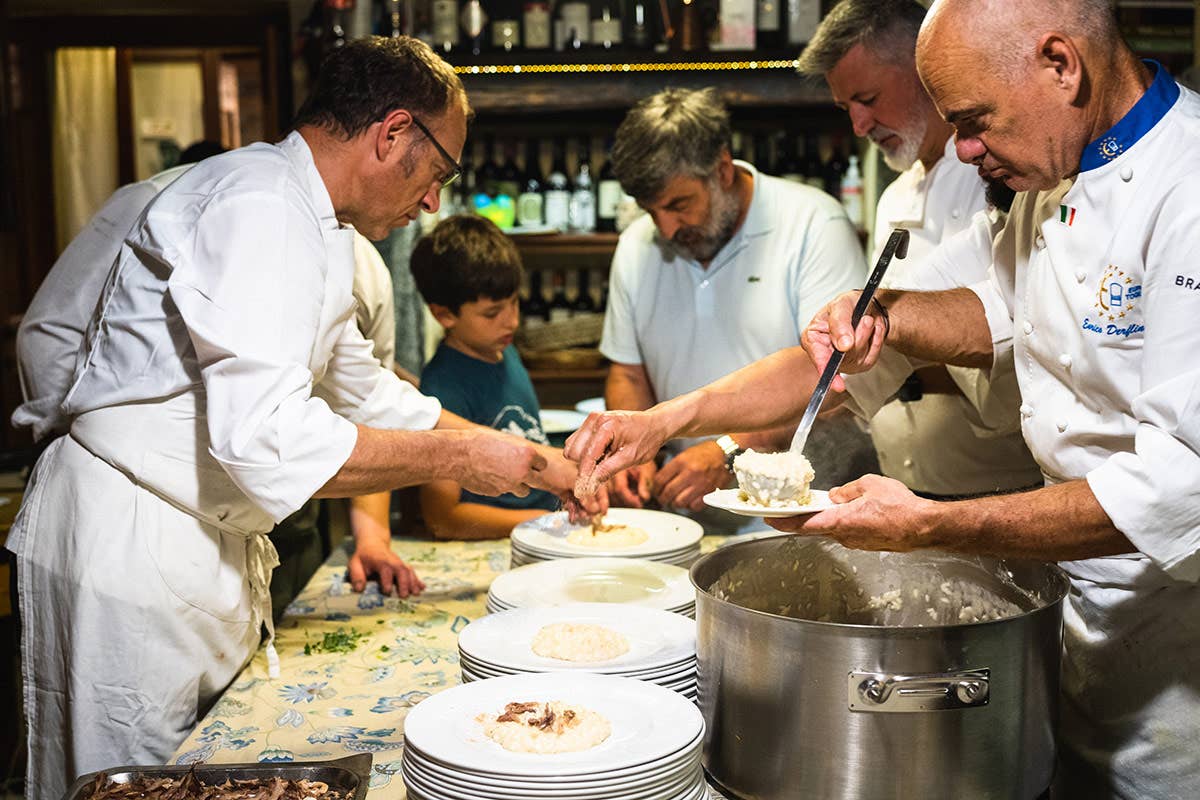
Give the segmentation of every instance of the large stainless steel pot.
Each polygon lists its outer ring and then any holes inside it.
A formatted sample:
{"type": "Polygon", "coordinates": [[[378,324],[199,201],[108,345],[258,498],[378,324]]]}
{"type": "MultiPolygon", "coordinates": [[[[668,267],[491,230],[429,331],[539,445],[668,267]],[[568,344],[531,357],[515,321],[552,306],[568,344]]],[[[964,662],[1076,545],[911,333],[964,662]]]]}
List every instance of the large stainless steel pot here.
{"type": "Polygon", "coordinates": [[[730,796],[751,800],[977,800],[992,798],[1032,800],[1050,785],[1055,757],[1054,732],[1058,691],[1063,600],[1069,584],[1056,566],[918,552],[906,554],[849,551],[826,539],[788,536],[730,544],[702,558],[690,570],[697,591],[699,696],[706,723],[705,768],[730,796]],[[981,615],[1014,615],[985,622],[963,622],[981,615]]]}

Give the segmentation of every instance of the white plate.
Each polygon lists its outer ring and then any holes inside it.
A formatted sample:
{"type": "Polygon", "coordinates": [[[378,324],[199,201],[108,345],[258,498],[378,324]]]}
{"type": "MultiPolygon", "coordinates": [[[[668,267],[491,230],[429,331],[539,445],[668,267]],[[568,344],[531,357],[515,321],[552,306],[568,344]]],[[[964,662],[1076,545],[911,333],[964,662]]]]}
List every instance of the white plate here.
{"type": "Polygon", "coordinates": [[[598,548],[569,543],[568,535],[584,526],[570,524],[566,512],[555,512],[538,517],[516,526],[511,535],[513,546],[527,556],[547,556],[596,557],[613,556],[647,558],[655,556],[678,559],[698,546],[704,534],[702,526],[693,520],[671,513],[642,509],[614,508],[608,511],[604,518],[607,523],[640,528],[648,534],[647,540],[637,545],[619,548],[598,548]]]}
{"type": "Polygon", "coordinates": [[[703,730],[703,721],[696,706],[678,694],[657,685],[606,675],[566,673],[548,673],[502,677],[460,685],[434,695],[412,708],[405,721],[405,739],[423,753],[446,765],[508,776],[536,777],[589,775],[595,772],[619,770],[643,764],[654,764],[681,751],[703,730]],[[581,752],[546,755],[509,752],[484,735],[479,716],[501,713],[508,703],[554,700],[586,708],[608,719],[612,733],[603,743],[581,752]]]}
{"type": "Polygon", "coordinates": [[[586,414],[571,410],[559,409],[541,409],[540,414],[541,426],[544,433],[550,435],[574,432],[581,426],[586,418],[586,414]]]}
{"type": "Polygon", "coordinates": [[[602,412],[606,410],[606,405],[603,397],[595,397],[586,399],[576,403],[575,410],[586,415],[593,412],[602,412]]]}
{"type": "Polygon", "coordinates": [[[500,575],[494,580],[489,590],[490,605],[499,608],[519,608],[557,606],[579,602],[593,602],[641,605],[673,611],[695,608],[695,590],[689,580],[687,571],[679,567],[640,559],[586,557],[541,562],[523,566],[500,575]]]}
{"type": "Polygon", "coordinates": [[[696,624],[677,614],[653,608],[615,606],[610,604],[579,603],[549,608],[525,608],[487,616],[470,623],[459,634],[459,646],[467,660],[480,666],[499,671],[540,672],[559,669],[592,671],[609,674],[638,673],[657,674],[677,665],[694,664],[696,648],[696,624]],[[619,657],[600,662],[573,662],[539,656],[532,651],[532,641],[540,630],[547,625],[565,622],[600,625],[619,633],[629,642],[630,650],[619,657]]]}
{"type": "Polygon", "coordinates": [[[579,798],[609,800],[644,800],[649,797],[675,797],[681,788],[691,788],[695,783],[699,761],[698,754],[695,763],[665,774],[624,782],[620,785],[601,784],[566,790],[559,785],[532,787],[528,784],[503,785],[491,778],[479,781],[464,780],[462,774],[448,774],[431,770],[418,759],[404,759],[403,770],[406,786],[433,795],[446,795],[458,800],[558,800],[579,798]]]}
{"type": "Polygon", "coordinates": [[[811,501],[804,505],[795,504],[773,507],[767,507],[742,501],[739,496],[739,488],[714,490],[703,497],[703,501],[710,506],[744,516],[767,518],[777,518],[790,517],[815,513],[834,507],[836,504],[829,499],[828,492],[821,490],[811,490],[811,501]]]}

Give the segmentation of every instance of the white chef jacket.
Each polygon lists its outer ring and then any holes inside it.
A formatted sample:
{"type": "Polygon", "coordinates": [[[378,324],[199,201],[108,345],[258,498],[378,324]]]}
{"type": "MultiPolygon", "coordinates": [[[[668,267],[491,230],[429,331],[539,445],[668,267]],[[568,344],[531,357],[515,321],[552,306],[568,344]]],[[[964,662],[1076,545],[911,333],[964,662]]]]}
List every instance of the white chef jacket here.
{"type": "Polygon", "coordinates": [[[12,421],[16,427],[30,427],[35,441],[66,432],[70,420],[61,412],[60,405],[73,381],[77,354],[106,278],[127,233],[151,199],[174,180],[190,168],[190,164],[166,170],[148,179],[121,187],[112,195],[64,250],[42,283],[25,313],[17,334],[18,367],[24,401],[13,414],[12,421]]]}
{"type": "MultiPolygon", "coordinates": [[[[995,392],[989,385],[990,376],[974,369],[947,367],[952,379],[968,388],[960,395],[928,393],[918,400],[885,402],[868,419],[883,474],[901,481],[914,490],[940,495],[966,495],[1027,487],[1040,482],[1041,475],[1020,434],[1017,409],[1019,401],[1014,378],[1000,374],[995,392]],[[983,395],[985,406],[972,406],[971,397],[983,395]]],[[[974,167],[957,160],[953,137],[948,138],[942,156],[928,172],[919,160],[885,189],[878,204],[873,261],[878,258],[894,228],[906,228],[910,234],[907,258],[892,261],[884,280],[884,286],[922,290],[967,286],[985,279],[991,259],[974,257],[952,262],[952,283],[946,284],[941,274],[932,282],[924,276],[931,268],[923,264],[944,241],[967,229],[976,214],[987,212],[984,187],[974,167]]],[[[888,385],[883,399],[889,400],[900,385],[888,385]]],[[[862,381],[877,381],[883,373],[874,372],[862,381]]],[[[874,386],[873,395],[886,387],[874,386]]]]}
{"type": "Polygon", "coordinates": [[[294,133],[278,145],[257,144],[199,163],[155,198],[127,236],[103,292],[64,411],[73,418],[70,434],[53,442],[38,462],[8,545],[18,556],[19,591],[24,620],[25,713],[30,725],[29,798],[59,798],[72,775],[121,763],[162,763],[253,652],[270,617],[266,583],[275,556],[264,534],[323,485],[346,460],[356,441],[355,422],[380,427],[419,429],[435,426],[441,407],[380,366],[354,324],[352,230],[339,227],[330,199],[303,138],[294,133]]]}
{"type": "MultiPolygon", "coordinates": [[[[866,268],[857,235],[840,205],[832,197],[816,189],[764,175],[744,161],[733,162],[753,176],[753,195],[742,226],[707,266],[682,256],[663,240],[649,215],[643,215],[621,235],[612,263],[609,300],[600,351],[613,362],[644,365],[658,402],[690,392],[772,353],[799,344],[799,335],[815,313],[837,295],[865,284],[866,268]]],[[[731,532],[747,522],[725,512],[706,513],[701,520],[710,530],[731,532]]],[[[701,440],[687,439],[672,441],[667,447],[673,454],[701,440]]]]}
{"type": "Polygon", "coordinates": [[[1078,177],[1053,191],[1019,196],[995,248],[992,279],[974,287],[985,307],[997,355],[1013,352],[1023,400],[1022,432],[1050,483],[1084,478],[1113,523],[1139,552],[1062,564],[1073,584],[1065,609],[1064,703],[1061,736],[1071,797],[1192,798],[1200,794],[1200,552],[1200,284],[1200,96],[1179,86],[1156,64],[1156,80],[1127,116],[1085,150],[1078,177]]]}
{"type": "MultiPolygon", "coordinates": [[[[36,441],[51,435],[65,433],[71,420],[61,411],[61,404],[73,382],[76,358],[106,279],[130,228],[158,193],[194,165],[188,164],[168,169],[145,180],[119,188],[64,250],[42,283],[23,316],[17,335],[18,369],[24,401],[11,418],[16,427],[29,427],[36,441]]],[[[390,273],[374,245],[359,233],[354,238],[355,269],[352,292],[356,304],[356,319],[360,331],[372,342],[374,356],[389,370],[394,365],[395,341],[394,300],[390,273]]]]}

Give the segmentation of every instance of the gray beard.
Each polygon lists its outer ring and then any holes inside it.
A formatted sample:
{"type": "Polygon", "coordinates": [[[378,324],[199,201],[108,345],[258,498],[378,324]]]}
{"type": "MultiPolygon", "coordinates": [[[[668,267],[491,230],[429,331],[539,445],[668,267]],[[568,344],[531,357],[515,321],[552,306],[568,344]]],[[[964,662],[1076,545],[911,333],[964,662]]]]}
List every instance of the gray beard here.
{"type": "Polygon", "coordinates": [[[741,210],[736,193],[726,192],[718,186],[713,185],[713,203],[709,221],[702,227],[687,229],[687,232],[699,231],[702,235],[686,245],[675,238],[671,240],[673,247],[684,256],[702,263],[711,261],[733,237],[741,210]]]}

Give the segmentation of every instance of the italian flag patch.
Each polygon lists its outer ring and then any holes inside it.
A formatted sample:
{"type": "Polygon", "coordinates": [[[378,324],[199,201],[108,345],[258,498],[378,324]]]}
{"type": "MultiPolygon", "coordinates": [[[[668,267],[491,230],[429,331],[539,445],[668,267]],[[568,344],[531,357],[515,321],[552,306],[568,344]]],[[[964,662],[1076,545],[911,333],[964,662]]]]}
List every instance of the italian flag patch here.
{"type": "Polygon", "coordinates": [[[1075,221],[1077,208],[1065,205],[1060,205],[1060,222],[1070,227],[1073,223],[1075,221]]]}

